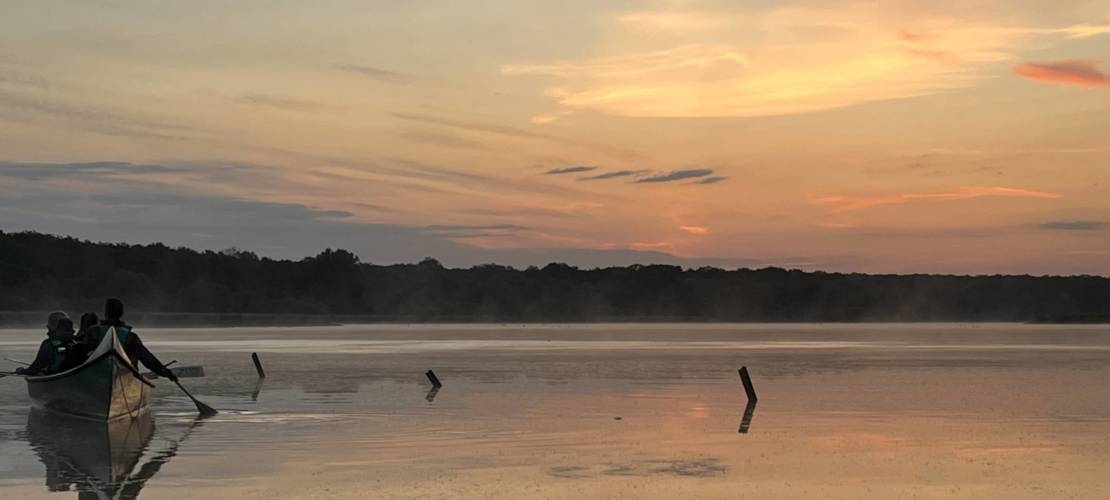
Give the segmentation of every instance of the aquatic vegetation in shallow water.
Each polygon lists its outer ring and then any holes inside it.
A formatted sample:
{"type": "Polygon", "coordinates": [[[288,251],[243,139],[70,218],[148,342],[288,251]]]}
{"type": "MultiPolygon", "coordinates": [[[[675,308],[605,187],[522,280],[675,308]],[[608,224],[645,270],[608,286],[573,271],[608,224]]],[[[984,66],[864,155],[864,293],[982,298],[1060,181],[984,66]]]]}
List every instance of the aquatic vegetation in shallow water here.
{"type": "Polygon", "coordinates": [[[599,475],[612,476],[672,476],[695,477],[712,477],[724,475],[728,468],[721,464],[719,458],[703,458],[701,459],[676,459],[639,461],[624,463],[608,463],[593,467],[575,465],[551,467],[546,471],[550,476],[569,479],[595,477],[599,475]]]}

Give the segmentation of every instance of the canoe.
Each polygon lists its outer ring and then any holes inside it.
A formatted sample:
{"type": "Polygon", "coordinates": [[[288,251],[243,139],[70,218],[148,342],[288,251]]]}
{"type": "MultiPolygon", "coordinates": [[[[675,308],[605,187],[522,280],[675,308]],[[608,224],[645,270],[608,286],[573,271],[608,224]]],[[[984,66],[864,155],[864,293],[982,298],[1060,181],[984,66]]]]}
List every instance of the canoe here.
{"type": "Polygon", "coordinates": [[[148,410],[149,388],[155,386],[142,377],[124,350],[113,328],[103,338],[101,342],[84,363],[67,371],[43,376],[26,377],[29,394],[35,406],[60,413],[100,421],[109,421],[121,418],[136,418],[148,410]]]}
{"type": "Polygon", "coordinates": [[[27,436],[29,444],[45,467],[46,485],[49,491],[73,491],[93,493],[90,498],[137,498],[137,490],[142,488],[142,473],[151,467],[140,467],[140,461],[150,445],[155,428],[153,420],[148,411],[133,419],[120,419],[99,422],[32,407],[27,420],[27,436]]]}

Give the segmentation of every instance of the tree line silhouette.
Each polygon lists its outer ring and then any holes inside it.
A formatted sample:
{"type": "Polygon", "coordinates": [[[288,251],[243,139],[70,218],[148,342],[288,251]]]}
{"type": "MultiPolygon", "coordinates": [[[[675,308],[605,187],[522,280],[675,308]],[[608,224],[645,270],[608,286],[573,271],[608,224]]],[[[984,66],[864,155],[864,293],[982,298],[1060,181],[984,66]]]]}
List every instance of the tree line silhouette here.
{"type": "Polygon", "coordinates": [[[378,265],[363,262],[350,251],[329,249],[298,261],[269,259],[235,249],[218,252],[169,247],[162,244],[139,245],[98,243],[32,232],[0,233],[0,311],[35,311],[58,308],[92,310],[108,296],[124,297],[130,311],[239,314],[254,313],[355,316],[372,321],[488,321],[511,322],[671,321],[1102,321],[1110,317],[1110,278],[1095,276],[1041,277],[1030,276],[878,275],[797,271],[775,268],[725,270],[708,267],[689,269],[666,265],[635,265],[587,270],[556,263],[521,270],[492,264],[452,270],[429,258],[414,264],[378,265]]]}

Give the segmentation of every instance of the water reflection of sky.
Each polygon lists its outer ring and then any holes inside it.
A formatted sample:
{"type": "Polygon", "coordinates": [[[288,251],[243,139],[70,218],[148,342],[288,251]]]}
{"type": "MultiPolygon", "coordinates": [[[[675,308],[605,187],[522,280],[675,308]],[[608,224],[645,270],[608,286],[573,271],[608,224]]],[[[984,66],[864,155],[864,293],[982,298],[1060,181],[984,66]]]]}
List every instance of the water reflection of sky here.
{"type": "MultiPolygon", "coordinates": [[[[205,366],[207,378],[182,380],[203,400],[223,412],[196,425],[192,404],[162,381],[153,398],[153,429],[134,469],[156,472],[142,481],[142,498],[308,496],[330,487],[329,496],[364,497],[369,487],[385,496],[516,498],[544,492],[555,498],[582,498],[601,490],[629,498],[670,498],[678,490],[712,496],[761,483],[766,497],[793,498],[806,491],[859,496],[865,483],[874,493],[898,496],[916,488],[978,478],[980,497],[998,496],[1032,480],[1056,493],[1092,494],[1108,484],[1096,473],[1110,456],[1110,449],[1092,436],[1110,436],[1110,333],[1087,327],[1052,329],[1022,325],[817,327],[811,326],[697,326],[688,334],[676,326],[636,329],[621,327],[476,328],[316,328],[311,339],[303,329],[149,330],[143,338],[164,359],[205,366]],[[762,400],[742,434],[745,399],[735,371],[742,364],[750,367],[762,400]],[[258,386],[249,351],[260,351],[269,377],[258,386]],[[434,369],[445,385],[429,402],[426,369],[434,369]]],[[[18,498],[50,497],[50,477],[59,475],[39,430],[31,428],[25,383],[0,378],[0,487],[18,498]]],[[[8,357],[30,356],[23,337],[40,332],[2,331],[0,349],[8,357]]]]}

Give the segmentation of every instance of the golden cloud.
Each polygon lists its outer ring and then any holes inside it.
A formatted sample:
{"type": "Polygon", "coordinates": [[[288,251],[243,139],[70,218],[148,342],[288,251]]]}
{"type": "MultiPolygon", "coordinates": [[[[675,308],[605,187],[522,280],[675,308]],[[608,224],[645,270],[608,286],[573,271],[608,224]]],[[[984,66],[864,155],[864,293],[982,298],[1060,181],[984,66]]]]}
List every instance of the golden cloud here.
{"type": "Polygon", "coordinates": [[[710,230],[706,227],[690,225],[680,226],[679,229],[688,233],[699,235],[705,235],[709,234],[710,230]]]}
{"type": "Polygon", "coordinates": [[[919,201],[946,201],[988,197],[1003,197],[1056,199],[1062,196],[1057,193],[995,186],[997,187],[965,187],[946,192],[888,194],[853,196],[827,196],[813,200],[814,204],[823,205],[838,210],[856,210],[885,205],[901,204],[919,201]]]}
{"type": "Polygon", "coordinates": [[[633,12],[616,16],[616,25],[631,33],[598,57],[545,64],[509,64],[501,67],[503,74],[547,76],[556,81],[546,92],[567,109],[586,109],[619,116],[642,117],[744,117],[814,112],[869,102],[912,97],[969,86],[990,75],[991,63],[1007,60],[1032,36],[1082,38],[1110,33],[1110,26],[1088,24],[1051,28],[1008,27],[944,17],[904,19],[875,5],[842,9],[781,8],[753,15],[675,10],[633,12]],[[660,50],[636,50],[656,43],[658,31],[666,31],[672,40],[691,41],[660,50]],[[738,33],[758,36],[762,43],[738,40],[738,33]]]}

